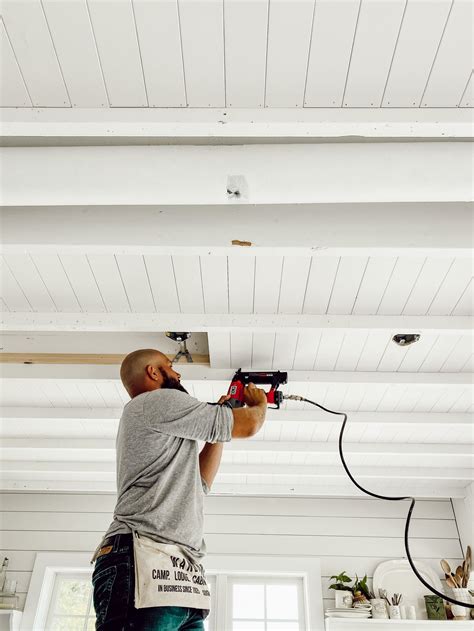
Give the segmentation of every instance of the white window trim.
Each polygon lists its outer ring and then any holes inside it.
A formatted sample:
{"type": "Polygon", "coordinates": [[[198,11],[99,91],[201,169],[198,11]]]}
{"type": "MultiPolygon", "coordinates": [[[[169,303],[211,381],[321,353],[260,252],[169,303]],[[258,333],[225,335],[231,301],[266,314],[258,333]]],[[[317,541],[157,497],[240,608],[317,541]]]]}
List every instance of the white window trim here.
{"type": "Polygon", "coordinates": [[[93,567],[90,563],[91,553],[37,553],[30,582],[20,629],[24,631],[46,631],[45,627],[52,593],[57,574],[67,572],[86,574],[92,574],[93,567]]]}
{"type": "Polygon", "coordinates": [[[324,614],[322,593],[320,561],[316,558],[250,555],[220,555],[208,554],[205,559],[206,573],[217,575],[216,588],[216,604],[215,617],[217,629],[227,629],[231,612],[227,612],[227,599],[222,596],[226,586],[226,575],[241,576],[250,576],[254,575],[260,577],[267,575],[273,577],[297,577],[303,579],[304,606],[306,629],[324,629],[324,614]]]}

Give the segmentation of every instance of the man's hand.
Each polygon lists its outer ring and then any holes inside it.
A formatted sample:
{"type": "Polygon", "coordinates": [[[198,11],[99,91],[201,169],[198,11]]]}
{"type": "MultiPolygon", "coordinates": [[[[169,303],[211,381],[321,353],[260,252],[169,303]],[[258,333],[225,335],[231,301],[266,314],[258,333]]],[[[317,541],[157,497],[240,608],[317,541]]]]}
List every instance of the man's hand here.
{"type": "Polygon", "coordinates": [[[217,403],[220,405],[221,405],[225,402],[231,399],[230,395],[222,395],[218,401],[217,403]]]}
{"type": "Polygon", "coordinates": [[[244,401],[248,407],[263,406],[267,406],[267,399],[266,394],[264,390],[256,387],[253,383],[249,383],[244,389],[244,401]]]}

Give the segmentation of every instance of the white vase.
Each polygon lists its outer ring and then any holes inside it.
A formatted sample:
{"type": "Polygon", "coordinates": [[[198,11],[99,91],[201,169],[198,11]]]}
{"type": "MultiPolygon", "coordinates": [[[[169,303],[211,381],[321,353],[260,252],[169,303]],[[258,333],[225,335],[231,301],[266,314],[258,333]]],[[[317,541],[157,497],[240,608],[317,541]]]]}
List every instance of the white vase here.
{"type": "Polygon", "coordinates": [[[335,608],[352,608],[353,596],[351,592],[346,590],[335,590],[335,608]]]}
{"type": "MultiPolygon", "coordinates": [[[[467,588],[451,588],[450,595],[456,600],[470,604],[472,603],[472,598],[467,588]]],[[[455,620],[462,620],[467,619],[470,614],[470,608],[459,605],[451,604],[451,610],[453,614],[455,620]]]]}

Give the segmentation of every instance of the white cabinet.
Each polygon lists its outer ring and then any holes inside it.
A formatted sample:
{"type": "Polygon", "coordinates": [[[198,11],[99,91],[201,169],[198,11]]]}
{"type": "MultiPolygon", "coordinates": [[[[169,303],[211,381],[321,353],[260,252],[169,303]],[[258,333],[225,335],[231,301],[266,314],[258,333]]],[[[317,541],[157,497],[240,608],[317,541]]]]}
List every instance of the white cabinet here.
{"type": "Polygon", "coordinates": [[[4,610],[0,609],[0,631],[19,631],[22,614],[22,612],[17,610],[4,610]]]}

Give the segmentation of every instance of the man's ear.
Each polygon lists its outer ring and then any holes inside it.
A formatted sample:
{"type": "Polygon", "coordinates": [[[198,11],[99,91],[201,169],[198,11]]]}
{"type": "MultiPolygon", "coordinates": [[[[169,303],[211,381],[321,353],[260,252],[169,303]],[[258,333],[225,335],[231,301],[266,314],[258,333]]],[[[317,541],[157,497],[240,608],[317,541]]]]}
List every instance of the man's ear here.
{"type": "Polygon", "coordinates": [[[161,376],[159,372],[155,367],[151,365],[147,365],[146,368],[146,372],[148,377],[154,381],[159,381],[161,376]]]}

